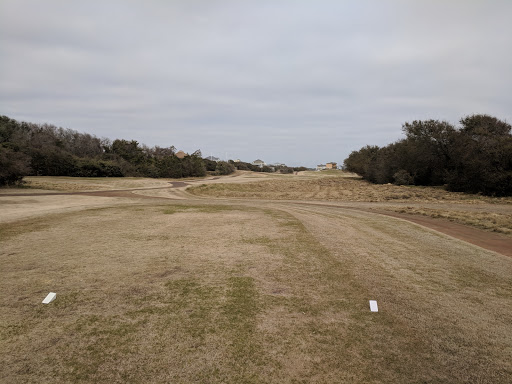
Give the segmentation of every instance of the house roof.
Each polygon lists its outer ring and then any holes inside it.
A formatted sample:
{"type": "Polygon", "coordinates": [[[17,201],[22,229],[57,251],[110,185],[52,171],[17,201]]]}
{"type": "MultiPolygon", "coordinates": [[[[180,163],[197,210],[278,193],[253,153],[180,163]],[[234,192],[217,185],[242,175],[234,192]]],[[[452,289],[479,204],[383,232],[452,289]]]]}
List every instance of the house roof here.
{"type": "Polygon", "coordinates": [[[177,157],[181,159],[182,159],[186,156],[188,155],[183,151],[181,150],[179,151],[175,154],[176,156],[177,157]]]}

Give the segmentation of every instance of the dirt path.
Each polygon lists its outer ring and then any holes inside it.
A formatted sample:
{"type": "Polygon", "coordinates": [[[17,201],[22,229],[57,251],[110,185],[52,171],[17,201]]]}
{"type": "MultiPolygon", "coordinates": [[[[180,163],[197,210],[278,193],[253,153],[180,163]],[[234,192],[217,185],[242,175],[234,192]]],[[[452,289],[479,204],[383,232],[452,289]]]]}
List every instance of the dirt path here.
{"type": "Polygon", "coordinates": [[[428,217],[382,211],[374,211],[380,214],[406,220],[422,226],[430,228],[453,237],[470,243],[478,246],[507,256],[512,257],[512,239],[506,237],[497,233],[489,232],[449,221],[445,219],[437,219],[428,217]]]}

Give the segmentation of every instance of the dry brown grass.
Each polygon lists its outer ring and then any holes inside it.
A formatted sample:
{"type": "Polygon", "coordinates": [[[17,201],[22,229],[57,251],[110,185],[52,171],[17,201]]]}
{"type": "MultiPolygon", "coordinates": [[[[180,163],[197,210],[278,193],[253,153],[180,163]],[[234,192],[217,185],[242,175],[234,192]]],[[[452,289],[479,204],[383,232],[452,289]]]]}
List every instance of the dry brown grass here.
{"type": "MultiPolygon", "coordinates": [[[[293,204],[271,197],[274,202],[185,200],[163,204],[160,200],[108,198],[81,196],[0,196],[0,290],[3,296],[0,326],[0,383],[50,382],[55,383],[137,382],[282,383],[468,383],[508,383],[512,381],[512,259],[482,249],[404,221],[360,211],[316,205],[293,204]],[[56,301],[46,306],[40,303],[49,291],[58,292],[56,301]],[[379,313],[369,313],[369,299],[379,300],[379,313]]],[[[438,189],[438,200],[425,199],[430,189],[370,185],[354,179],[304,173],[297,177],[270,177],[256,184],[233,184],[234,194],[246,193],[256,197],[307,194],[310,199],[339,196],[346,187],[358,200],[347,206],[375,207],[431,215],[450,211],[449,217],[486,224],[490,213],[496,214],[489,227],[509,228],[508,201],[448,194],[438,189]],[[391,198],[401,191],[413,191],[419,200],[391,198]],[[365,193],[378,202],[364,204],[365,193]]],[[[228,183],[192,190],[218,193],[229,190],[228,183]]],[[[109,189],[124,189],[114,180],[105,182],[109,189]]],[[[81,181],[90,189],[91,180],[81,181]]]]}
{"type": "Polygon", "coordinates": [[[512,235],[512,214],[504,212],[483,212],[462,210],[446,209],[439,209],[423,207],[413,207],[408,206],[404,207],[383,207],[384,209],[402,213],[417,214],[434,218],[440,218],[447,219],[454,222],[475,227],[494,232],[502,233],[508,235],[512,235]]]}
{"type": "Polygon", "coordinates": [[[418,214],[438,218],[445,218],[458,223],[508,235],[512,235],[512,198],[498,198],[460,193],[448,192],[441,188],[386,185],[377,185],[369,183],[349,174],[341,173],[341,176],[334,177],[330,174],[308,172],[303,176],[298,178],[288,177],[276,177],[271,180],[261,180],[257,182],[245,183],[205,184],[188,188],[186,191],[196,196],[219,198],[274,200],[328,201],[348,203],[367,208],[371,207],[405,213],[418,214]]]}
{"type": "Polygon", "coordinates": [[[48,215],[0,225],[0,286],[4,299],[0,319],[0,381],[7,383],[44,382],[60,383],[77,382],[180,382],[324,383],[329,382],[373,383],[454,382],[507,383],[512,377],[512,305],[512,260],[403,222],[359,212],[341,211],[334,213],[327,207],[296,208],[285,204],[212,205],[207,202],[127,205],[48,215]],[[56,301],[46,306],[39,303],[50,290],[58,293],[56,301]],[[368,299],[379,300],[380,313],[369,313],[368,299]]]}
{"type": "Polygon", "coordinates": [[[310,200],[333,201],[362,202],[428,202],[474,204],[478,204],[482,202],[491,203],[512,204],[512,198],[492,198],[483,196],[449,192],[439,188],[371,184],[356,177],[323,177],[312,176],[308,178],[295,179],[291,178],[277,178],[273,180],[264,180],[252,183],[237,184],[233,183],[225,184],[205,184],[189,188],[187,191],[194,195],[211,197],[280,200],[310,200]]]}
{"type": "Polygon", "coordinates": [[[170,179],[133,178],[129,177],[109,178],[89,178],[67,177],[46,177],[30,176],[24,178],[26,188],[45,190],[64,191],[68,192],[81,191],[104,190],[161,187],[169,186],[170,179]]]}
{"type": "Polygon", "coordinates": [[[78,196],[64,196],[60,195],[38,196],[27,196],[22,192],[17,196],[2,196],[0,193],[0,223],[16,222],[17,221],[57,213],[63,213],[78,212],[88,208],[110,207],[117,204],[126,204],[125,199],[116,198],[78,196]]]}
{"type": "Polygon", "coordinates": [[[367,296],[379,300],[379,304],[386,317],[382,322],[361,324],[361,336],[372,340],[374,347],[370,346],[361,356],[378,363],[373,380],[384,382],[508,382],[512,377],[512,333],[507,323],[511,321],[512,265],[509,258],[499,257],[491,253],[481,252],[465,243],[455,241],[438,233],[416,228],[405,222],[390,223],[386,218],[350,211],[333,211],[329,208],[296,209],[296,216],[326,249],[339,260],[347,272],[347,280],[356,281],[367,290],[367,296]],[[395,376],[401,369],[405,376],[395,376]],[[511,308],[503,310],[502,305],[511,308]]]}

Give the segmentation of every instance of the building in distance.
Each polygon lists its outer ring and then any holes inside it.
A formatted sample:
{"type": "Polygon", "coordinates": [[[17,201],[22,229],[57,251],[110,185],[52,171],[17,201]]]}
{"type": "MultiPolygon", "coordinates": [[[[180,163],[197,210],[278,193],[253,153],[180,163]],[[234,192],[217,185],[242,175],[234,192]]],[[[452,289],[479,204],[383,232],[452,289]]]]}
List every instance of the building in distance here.
{"type": "Polygon", "coordinates": [[[267,164],[262,160],[258,159],[254,161],[253,160],[252,165],[253,165],[257,166],[261,168],[267,164]]]}
{"type": "Polygon", "coordinates": [[[335,162],[329,162],[329,163],[317,165],[316,168],[317,171],[332,169],[337,169],[337,163],[335,162]]]}

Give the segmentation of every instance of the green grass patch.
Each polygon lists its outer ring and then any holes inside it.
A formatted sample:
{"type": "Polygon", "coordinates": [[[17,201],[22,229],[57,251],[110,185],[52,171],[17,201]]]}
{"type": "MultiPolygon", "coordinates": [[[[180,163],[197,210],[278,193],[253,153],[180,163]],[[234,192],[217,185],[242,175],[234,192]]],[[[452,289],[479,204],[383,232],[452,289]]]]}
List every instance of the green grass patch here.
{"type": "Polygon", "coordinates": [[[232,359],[232,363],[235,368],[234,374],[231,378],[231,382],[262,382],[258,379],[259,373],[255,366],[263,366],[265,363],[264,355],[260,341],[256,334],[257,316],[260,310],[257,291],[253,278],[244,276],[239,276],[235,277],[231,277],[228,282],[228,290],[226,294],[226,303],[222,309],[222,313],[225,320],[224,327],[229,336],[229,343],[232,359]]]}
{"type": "MultiPolygon", "coordinates": [[[[116,316],[89,315],[81,317],[70,331],[79,335],[82,342],[80,350],[63,357],[63,363],[67,368],[66,378],[72,382],[93,382],[101,373],[102,366],[107,365],[113,361],[120,359],[125,359],[129,356],[134,356],[138,353],[138,349],[135,336],[144,322],[138,321],[133,321],[116,316]]],[[[136,382],[133,376],[126,375],[123,379],[124,382],[136,382]]]]}

